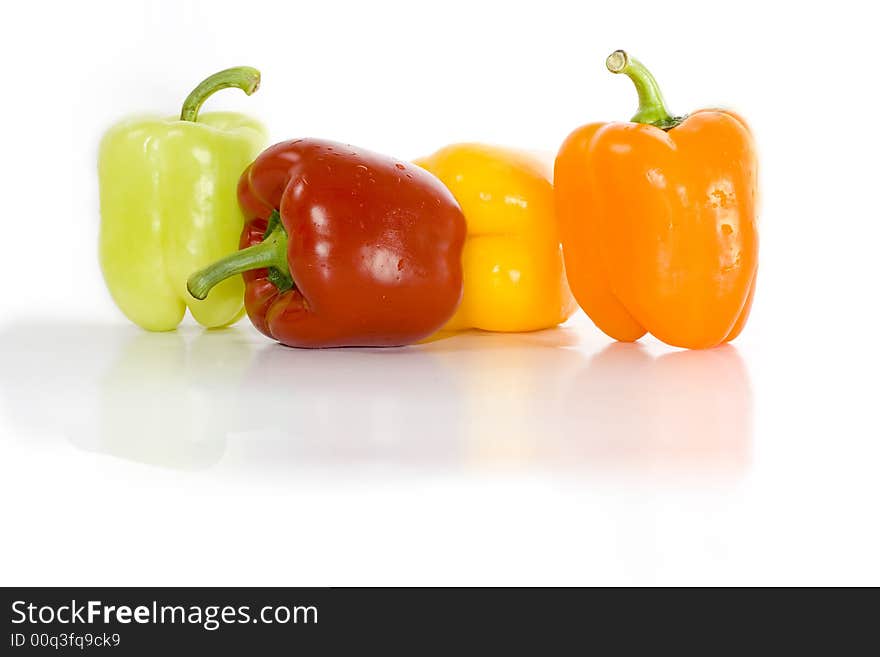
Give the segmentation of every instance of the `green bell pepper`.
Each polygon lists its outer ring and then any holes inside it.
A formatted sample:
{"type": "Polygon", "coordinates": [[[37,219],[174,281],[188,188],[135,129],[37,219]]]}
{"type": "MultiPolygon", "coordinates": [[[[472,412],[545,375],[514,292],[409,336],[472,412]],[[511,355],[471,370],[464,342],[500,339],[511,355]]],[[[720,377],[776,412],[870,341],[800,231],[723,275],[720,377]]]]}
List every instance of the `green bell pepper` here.
{"type": "Polygon", "coordinates": [[[176,329],[188,306],[193,317],[205,327],[220,327],[236,322],[243,314],[244,284],[240,276],[221,282],[208,300],[196,301],[186,291],[187,276],[236,249],[244,221],[235,193],[240,175],[264,147],[268,136],[261,123],[240,114],[224,112],[197,114],[205,99],[220,88],[238,87],[250,96],[259,86],[260,74],[256,69],[241,67],[224,70],[204,80],[185,101],[180,118],[142,117],[125,120],[111,128],[101,140],[98,163],[101,222],[99,254],[102,271],[111,296],[125,315],[134,323],[152,332],[176,329]]]}

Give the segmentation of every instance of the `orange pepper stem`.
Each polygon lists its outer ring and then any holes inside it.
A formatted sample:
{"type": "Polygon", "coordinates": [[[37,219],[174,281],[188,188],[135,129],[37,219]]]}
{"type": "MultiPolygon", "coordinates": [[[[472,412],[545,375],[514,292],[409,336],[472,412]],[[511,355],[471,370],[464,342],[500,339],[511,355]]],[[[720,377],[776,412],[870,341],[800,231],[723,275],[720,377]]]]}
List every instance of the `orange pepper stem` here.
{"type": "Polygon", "coordinates": [[[639,100],[639,108],[636,114],[630,120],[637,123],[649,124],[664,130],[668,130],[678,125],[685,117],[675,117],[670,114],[666,107],[659,85],[653,76],[643,64],[622,50],[616,50],[607,57],[606,66],[610,72],[617,74],[623,74],[629,77],[635,85],[639,100]]]}

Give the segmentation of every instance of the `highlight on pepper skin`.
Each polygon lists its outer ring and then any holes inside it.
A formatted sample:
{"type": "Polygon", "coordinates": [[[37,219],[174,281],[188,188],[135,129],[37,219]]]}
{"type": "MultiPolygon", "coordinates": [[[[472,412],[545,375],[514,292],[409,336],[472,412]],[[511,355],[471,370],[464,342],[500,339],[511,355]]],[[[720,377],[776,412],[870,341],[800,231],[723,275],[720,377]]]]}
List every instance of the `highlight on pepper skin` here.
{"type": "Polygon", "coordinates": [[[614,339],[634,342],[647,332],[670,345],[688,348],[709,348],[734,339],[745,326],[752,303],[758,264],[757,203],[757,155],[749,128],[739,115],[723,110],[699,110],[683,118],[669,113],[656,80],[642,64],[622,51],[614,51],[605,62],[610,72],[630,77],[640,98],[638,111],[629,123],[590,123],[573,131],[561,146],[555,162],[554,187],[569,283],[581,307],[601,330],[614,339]]]}

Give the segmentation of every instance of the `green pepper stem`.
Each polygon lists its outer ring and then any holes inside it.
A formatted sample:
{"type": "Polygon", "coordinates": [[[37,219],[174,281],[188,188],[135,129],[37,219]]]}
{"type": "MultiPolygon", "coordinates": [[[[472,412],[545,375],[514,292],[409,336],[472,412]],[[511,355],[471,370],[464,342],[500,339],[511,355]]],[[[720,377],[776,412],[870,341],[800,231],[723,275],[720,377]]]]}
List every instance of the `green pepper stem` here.
{"type": "Polygon", "coordinates": [[[279,226],[274,230],[260,243],[235,252],[192,274],[187,281],[187,289],[194,298],[201,300],[205,299],[212,288],[229,277],[254,269],[275,268],[289,277],[289,269],[287,261],[287,248],[288,238],[283,228],[279,226]]]}
{"type": "Polygon", "coordinates": [[[199,110],[207,98],[221,89],[235,87],[244,91],[247,95],[251,95],[259,88],[260,80],[260,72],[253,68],[244,66],[226,69],[210,76],[201,82],[189,95],[184,102],[180,116],[180,120],[193,122],[197,121],[199,110]]]}
{"type": "Polygon", "coordinates": [[[631,57],[624,50],[616,50],[607,57],[606,66],[610,72],[617,74],[624,74],[631,79],[637,90],[639,101],[639,109],[630,121],[634,122],[653,125],[659,128],[668,129],[680,123],[681,119],[672,116],[667,109],[659,86],[655,78],[641,62],[631,57]]]}

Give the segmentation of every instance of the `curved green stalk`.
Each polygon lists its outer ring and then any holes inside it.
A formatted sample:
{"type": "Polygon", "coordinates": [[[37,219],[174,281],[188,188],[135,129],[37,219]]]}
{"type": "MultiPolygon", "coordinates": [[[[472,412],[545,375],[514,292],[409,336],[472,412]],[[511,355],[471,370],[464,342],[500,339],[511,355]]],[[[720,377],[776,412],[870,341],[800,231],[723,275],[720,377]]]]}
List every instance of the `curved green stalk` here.
{"type": "Polygon", "coordinates": [[[659,86],[655,78],[641,62],[631,57],[624,50],[616,50],[607,57],[606,66],[610,72],[617,74],[623,74],[629,77],[635,85],[639,100],[639,108],[636,114],[630,120],[637,123],[649,124],[664,130],[668,130],[678,125],[685,117],[673,117],[667,109],[659,86]]]}
{"type": "Polygon", "coordinates": [[[273,213],[273,219],[262,242],[233,253],[192,274],[187,281],[187,289],[194,298],[201,300],[205,299],[212,288],[229,277],[256,269],[268,268],[270,272],[270,280],[282,291],[292,287],[287,259],[287,234],[279,220],[275,220],[277,213],[273,213]]]}
{"type": "Polygon", "coordinates": [[[193,122],[197,121],[199,110],[207,98],[221,89],[233,87],[243,90],[247,95],[251,95],[259,88],[260,80],[260,72],[256,69],[249,67],[234,67],[218,72],[202,81],[189,95],[184,102],[180,116],[180,120],[193,122]]]}

